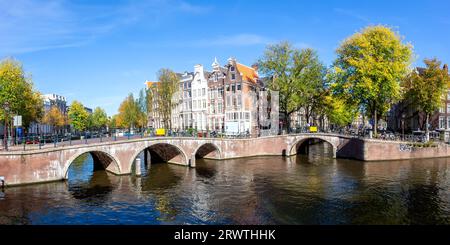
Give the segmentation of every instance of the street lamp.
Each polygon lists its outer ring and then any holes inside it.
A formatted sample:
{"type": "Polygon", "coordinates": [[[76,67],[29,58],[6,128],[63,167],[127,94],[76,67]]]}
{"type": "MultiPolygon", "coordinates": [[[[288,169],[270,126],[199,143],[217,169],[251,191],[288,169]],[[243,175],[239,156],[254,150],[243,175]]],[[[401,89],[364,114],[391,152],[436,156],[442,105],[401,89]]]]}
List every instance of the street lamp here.
{"type": "Polygon", "coordinates": [[[406,139],[405,138],[404,128],[405,124],[405,117],[406,117],[405,113],[402,113],[401,117],[402,115],[402,140],[406,139]]]}
{"type": "Polygon", "coordinates": [[[7,152],[8,150],[8,124],[9,118],[8,120],[8,115],[10,108],[9,103],[7,102],[5,102],[3,106],[5,114],[5,118],[4,133],[4,147],[7,152]]]}

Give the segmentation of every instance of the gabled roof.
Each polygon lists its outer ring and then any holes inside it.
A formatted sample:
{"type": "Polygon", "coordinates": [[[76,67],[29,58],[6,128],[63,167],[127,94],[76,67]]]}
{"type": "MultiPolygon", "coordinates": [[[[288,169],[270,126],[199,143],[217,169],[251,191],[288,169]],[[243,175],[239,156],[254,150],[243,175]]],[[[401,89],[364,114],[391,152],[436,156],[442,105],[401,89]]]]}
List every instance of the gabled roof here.
{"type": "Polygon", "coordinates": [[[255,69],[239,63],[236,63],[237,69],[241,74],[243,80],[251,82],[256,83],[259,77],[259,76],[255,69]]]}

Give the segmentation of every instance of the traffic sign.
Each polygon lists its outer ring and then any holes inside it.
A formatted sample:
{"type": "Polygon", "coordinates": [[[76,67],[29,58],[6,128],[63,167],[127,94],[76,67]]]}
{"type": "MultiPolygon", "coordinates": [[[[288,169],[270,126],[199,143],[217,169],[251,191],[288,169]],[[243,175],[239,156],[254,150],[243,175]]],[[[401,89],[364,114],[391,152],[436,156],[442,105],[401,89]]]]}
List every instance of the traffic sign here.
{"type": "Polygon", "coordinates": [[[22,116],[14,116],[14,126],[17,127],[21,127],[22,125],[22,116]]]}

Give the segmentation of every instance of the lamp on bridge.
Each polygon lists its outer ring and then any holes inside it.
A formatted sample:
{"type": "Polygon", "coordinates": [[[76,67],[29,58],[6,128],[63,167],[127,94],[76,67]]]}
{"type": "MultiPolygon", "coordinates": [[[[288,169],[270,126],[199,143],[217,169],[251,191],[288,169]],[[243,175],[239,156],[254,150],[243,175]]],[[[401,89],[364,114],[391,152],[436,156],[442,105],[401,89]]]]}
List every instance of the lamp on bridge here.
{"type": "Polygon", "coordinates": [[[404,128],[405,126],[405,118],[406,116],[404,112],[403,112],[401,116],[402,118],[402,122],[401,120],[402,126],[402,140],[406,139],[405,138],[404,128]]]}

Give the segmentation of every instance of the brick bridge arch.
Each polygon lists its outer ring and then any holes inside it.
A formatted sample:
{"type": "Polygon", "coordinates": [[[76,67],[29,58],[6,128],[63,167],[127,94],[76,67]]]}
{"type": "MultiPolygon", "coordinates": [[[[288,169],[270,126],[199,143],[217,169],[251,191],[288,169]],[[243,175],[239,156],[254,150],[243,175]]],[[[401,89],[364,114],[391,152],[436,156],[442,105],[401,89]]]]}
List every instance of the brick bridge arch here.
{"type": "Polygon", "coordinates": [[[194,153],[196,158],[203,158],[218,159],[216,160],[222,159],[222,152],[219,146],[216,144],[212,142],[208,142],[200,144],[198,146],[193,152],[194,153]]]}
{"type": "Polygon", "coordinates": [[[294,137],[292,143],[288,145],[287,153],[286,155],[292,156],[297,154],[297,149],[303,144],[309,140],[313,140],[317,139],[325,142],[331,145],[333,149],[333,157],[335,158],[337,154],[337,152],[341,143],[339,138],[334,136],[316,135],[304,135],[300,136],[294,137]]]}
{"type": "Polygon", "coordinates": [[[178,145],[170,142],[160,141],[162,142],[153,142],[150,144],[145,144],[137,147],[129,161],[129,170],[133,166],[134,162],[138,156],[146,150],[149,150],[152,158],[157,158],[162,161],[182,165],[188,165],[188,157],[184,149],[178,145]]]}
{"type": "Polygon", "coordinates": [[[68,160],[64,162],[63,171],[63,175],[64,179],[68,179],[68,171],[70,167],[76,159],[84,154],[91,154],[93,158],[95,164],[101,164],[103,168],[107,171],[117,175],[122,173],[120,161],[114,155],[106,151],[95,149],[91,149],[81,149],[68,158],[68,160]]]}

